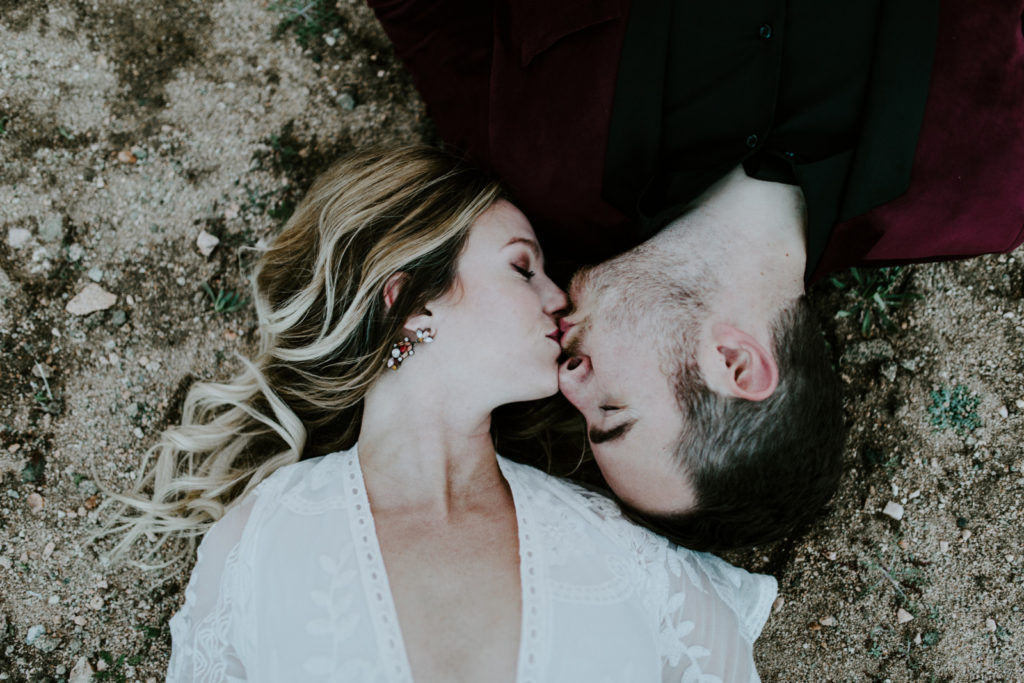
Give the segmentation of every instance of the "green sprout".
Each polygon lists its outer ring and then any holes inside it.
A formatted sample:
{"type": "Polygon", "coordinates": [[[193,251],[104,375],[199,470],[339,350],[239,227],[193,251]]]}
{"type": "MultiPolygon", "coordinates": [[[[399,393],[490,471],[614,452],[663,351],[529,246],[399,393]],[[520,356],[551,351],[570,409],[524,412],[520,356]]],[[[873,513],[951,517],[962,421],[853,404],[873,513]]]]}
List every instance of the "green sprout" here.
{"type": "Polygon", "coordinates": [[[867,336],[876,323],[885,330],[892,330],[896,327],[889,316],[891,309],[901,306],[905,301],[924,298],[919,294],[892,291],[899,283],[902,267],[864,268],[849,268],[850,283],[833,276],[829,280],[838,290],[847,292],[847,297],[853,301],[851,307],[838,311],[836,318],[850,317],[860,321],[861,334],[867,336]]]}
{"type": "Polygon", "coordinates": [[[294,29],[297,42],[303,47],[308,47],[312,41],[318,38],[340,24],[341,18],[333,4],[323,0],[285,0],[272,4],[269,9],[281,13],[284,17],[279,23],[275,30],[275,36],[279,36],[290,29],[294,29]]]}
{"type": "Polygon", "coordinates": [[[982,399],[978,396],[971,395],[967,387],[963,385],[958,385],[951,391],[943,385],[937,390],[930,392],[933,404],[927,408],[931,424],[935,426],[937,431],[953,428],[959,436],[963,436],[981,426],[981,421],[976,409],[982,399]]]}
{"type": "Polygon", "coordinates": [[[244,307],[248,304],[248,300],[242,297],[236,292],[229,290],[225,290],[221,288],[215,293],[207,282],[203,282],[202,286],[209,298],[215,312],[220,313],[228,313],[237,311],[244,307]]]}

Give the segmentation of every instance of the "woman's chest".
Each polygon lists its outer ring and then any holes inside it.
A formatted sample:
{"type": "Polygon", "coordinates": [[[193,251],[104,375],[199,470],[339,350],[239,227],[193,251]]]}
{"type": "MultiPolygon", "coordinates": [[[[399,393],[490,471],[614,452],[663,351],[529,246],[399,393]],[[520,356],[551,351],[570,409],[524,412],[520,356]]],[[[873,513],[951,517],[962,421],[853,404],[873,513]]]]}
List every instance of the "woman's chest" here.
{"type": "Polygon", "coordinates": [[[249,670],[265,680],[420,682],[437,679],[436,672],[448,670],[472,671],[477,680],[499,680],[534,681],[659,681],[661,669],[656,625],[637,590],[625,556],[577,536],[569,549],[563,536],[548,534],[539,520],[526,518],[520,548],[492,539],[499,547],[511,547],[519,571],[512,574],[483,556],[456,552],[430,543],[408,543],[401,561],[386,567],[374,533],[362,534],[358,521],[347,518],[321,519],[299,531],[271,530],[274,541],[259,543],[260,557],[252,557],[254,599],[241,603],[239,651],[249,670]],[[455,564],[435,558],[444,556],[460,557],[455,564]]]}

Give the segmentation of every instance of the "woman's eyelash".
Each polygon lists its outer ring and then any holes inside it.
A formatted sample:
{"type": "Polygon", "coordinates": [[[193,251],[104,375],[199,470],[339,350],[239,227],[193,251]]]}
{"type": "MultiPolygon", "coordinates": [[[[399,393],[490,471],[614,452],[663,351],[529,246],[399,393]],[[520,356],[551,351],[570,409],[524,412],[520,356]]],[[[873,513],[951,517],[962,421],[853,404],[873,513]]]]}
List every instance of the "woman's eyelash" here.
{"type": "Polygon", "coordinates": [[[512,263],[512,267],[520,274],[528,280],[529,280],[535,276],[535,272],[521,266],[512,263]]]}

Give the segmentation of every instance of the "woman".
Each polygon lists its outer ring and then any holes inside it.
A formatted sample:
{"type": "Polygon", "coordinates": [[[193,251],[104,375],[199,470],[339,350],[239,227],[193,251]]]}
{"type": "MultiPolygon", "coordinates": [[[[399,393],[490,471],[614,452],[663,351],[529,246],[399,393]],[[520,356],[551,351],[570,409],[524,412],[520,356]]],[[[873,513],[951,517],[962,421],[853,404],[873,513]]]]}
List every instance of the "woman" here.
{"type": "Polygon", "coordinates": [[[205,534],[182,609],[171,621],[173,644],[168,680],[509,681],[678,680],[704,673],[727,680],[756,680],[750,651],[776,593],[774,579],[746,573],[710,556],[683,550],[625,521],[613,502],[495,454],[490,413],[500,405],[550,396],[557,391],[558,317],[566,296],[543,272],[542,256],[529,223],[492,182],[438,151],[416,147],[357,153],[321,177],[258,265],[255,298],[261,333],[258,358],[232,383],[197,385],[186,400],[184,424],[166,433],[147,479],[155,491],[151,501],[132,502],[144,515],[133,520],[122,550],[140,534],[205,534]]]}

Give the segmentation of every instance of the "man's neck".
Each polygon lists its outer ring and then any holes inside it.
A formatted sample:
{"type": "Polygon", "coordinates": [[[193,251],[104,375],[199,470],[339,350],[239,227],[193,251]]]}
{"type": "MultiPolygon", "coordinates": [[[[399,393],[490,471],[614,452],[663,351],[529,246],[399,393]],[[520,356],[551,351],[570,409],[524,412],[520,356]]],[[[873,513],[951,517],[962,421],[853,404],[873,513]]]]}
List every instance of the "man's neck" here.
{"type": "Polygon", "coordinates": [[[737,167],[705,192],[690,209],[645,245],[662,253],[675,254],[682,260],[697,256],[702,263],[701,271],[707,274],[705,306],[711,314],[708,323],[725,322],[755,335],[763,344],[770,343],[771,325],[778,311],[803,293],[806,256],[804,205],[802,191],[796,186],[759,180],[748,177],[741,167],[737,167]]]}

